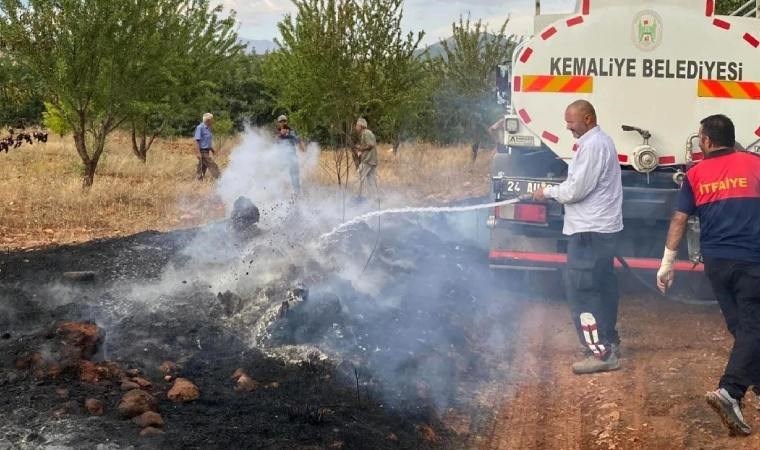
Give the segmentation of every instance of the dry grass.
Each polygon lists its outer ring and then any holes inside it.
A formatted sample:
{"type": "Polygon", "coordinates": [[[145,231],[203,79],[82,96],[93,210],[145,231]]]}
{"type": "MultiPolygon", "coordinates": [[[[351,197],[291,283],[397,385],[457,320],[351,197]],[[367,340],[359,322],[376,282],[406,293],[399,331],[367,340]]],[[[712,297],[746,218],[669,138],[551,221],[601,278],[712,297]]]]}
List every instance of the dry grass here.
{"type": "MultiPolygon", "coordinates": [[[[378,182],[383,192],[397,192],[418,205],[422,204],[439,203],[485,195],[490,191],[490,165],[493,151],[481,151],[473,164],[470,146],[439,147],[426,143],[417,143],[402,144],[397,155],[392,154],[390,146],[381,145],[379,149],[378,182]]],[[[320,171],[311,174],[311,181],[325,185],[336,184],[333,152],[323,151],[321,157],[320,171]]],[[[357,178],[353,171],[349,177],[349,184],[357,178]]]]}
{"type": "MultiPolygon", "coordinates": [[[[197,182],[194,177],[193,141],[186,139],[157,141],[149,154],[147,165],[133,157],[127,137],[118,135],[109,140],[106,154],[100,162],[93,187],[86,193],[82,191],[80,162],[70,138],[51,137],[47,144],[36,144],[0,154],[5,169],[0,184],[3,194],[0,204],[0,249],[25,249],[54,244],[78,242],[104,237],[126,235],[145,230],[166,230],[193,226],[223,217],[224,207],[214,192],[212,181],[197,182]]],[[[487,193],[490,153],[484,151],[473,165],[469,147],[437,148],[427,144],[403,145],[398,155],[392,155],[385,145],[381,151],[379,178],[383,190],[400,192],[418,204],[443,202],[487,193]]],[[[306,189],[310,183],[334,185],[335,181],[325,169],[333,157],[331,152],[322,152],[322,168],[307,175],[306,189]]],[[[223,168],[227,160],[223,154],[217,160],[223,168]]]]}
{"type": "Polygon", "coordinates": [[[1,156],[5,169],[0,185],[4,194],[0,203],[0,246],[8,248],[24,248],[50,244],[82,241],[100,237],[124,235],[150,229],[162,230],[195,225],[223,215],[222,204],[213,196],[213,184],[209,182],[198,183],[194,178],[195,159],[192,155],[192,141],[158,141],[149,153],[147,165],[142,163],[131,153],[130,144],[125,136],[116,136],[108,142],[107,150],[99,165],[93,186],[86,194],[81,187],[81,163],[70,138],[51,137],[48,143],[22,147],[1,156]]]}

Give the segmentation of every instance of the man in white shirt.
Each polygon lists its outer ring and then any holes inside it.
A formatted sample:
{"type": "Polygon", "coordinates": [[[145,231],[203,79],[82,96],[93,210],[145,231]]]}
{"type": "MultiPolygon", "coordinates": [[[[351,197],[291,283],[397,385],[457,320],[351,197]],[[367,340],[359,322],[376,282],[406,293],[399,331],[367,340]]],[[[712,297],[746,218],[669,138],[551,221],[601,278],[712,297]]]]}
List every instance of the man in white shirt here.
{"type": "Polygon", "coordinates": [[[577,140],[577,150],[569,164],[567,179],[562,184],[537,190],[533,196],[535,200],[554,199],[565,206],[563,234],[568,236],[566,282],[566,291],[573,317],[581,342],[587,349],[585,359],[572,365],[573,371],[578,374],[617,370],[620,366],[616,349],[620,341],[616,328],[619,298],[618,285],[613,263],[618,237],[623,228],[622,211],[623,193],[620,168],[616,149],[612,140],[598,125],[594,108],[588,101],[578,100],[568,106],[565,113],[566,126],[577,140]]]}

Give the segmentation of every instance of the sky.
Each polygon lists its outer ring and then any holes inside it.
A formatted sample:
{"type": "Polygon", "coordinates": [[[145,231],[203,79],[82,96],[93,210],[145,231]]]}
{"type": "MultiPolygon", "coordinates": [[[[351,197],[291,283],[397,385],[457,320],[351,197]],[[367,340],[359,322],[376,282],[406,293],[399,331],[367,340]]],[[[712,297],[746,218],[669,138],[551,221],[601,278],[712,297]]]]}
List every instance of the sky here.
{"type": "MultiPolygon", "coordinates": [[[[427,33],[423,41],[427,46],[451,35],[451,23],[458,20],[459,16],[470,14],[473,19],[481,18],[490,25],[491,30],[499,27],[507,17],[511,16],[507,34],[531,34],[532,18],[536,0],[404,0],[404,26],[408,32],[423,30],[427,33]]],[[[240,23],[239,36],[250,39],[271,40],[278,35],[276,24],[280,21],[284,14],[295,11],[291,0],[220,0],[225,7],[237,11],[237,17],[240,23]]],[[[542,13],[559,13],[570,12],[575,5],[575,0],[541,0],[542,13]]]]}

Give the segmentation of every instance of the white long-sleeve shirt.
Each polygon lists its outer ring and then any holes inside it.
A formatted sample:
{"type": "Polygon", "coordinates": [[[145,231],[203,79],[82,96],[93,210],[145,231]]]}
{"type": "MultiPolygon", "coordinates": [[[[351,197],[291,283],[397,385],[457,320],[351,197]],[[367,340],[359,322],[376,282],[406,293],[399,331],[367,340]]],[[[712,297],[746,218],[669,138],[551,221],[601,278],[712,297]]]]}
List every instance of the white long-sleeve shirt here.
{"type": "Polygon", "coordinates": [[[620,168],[617,153],[612,139],[597,126],[584,134],[577,142],[578,148],[569,164],[567,179],[559,185],[545,188],[545,197],[554,199],[565,206],[563,234],[568,235],[583,232],[613,233],[623,230],[622,208],[623,194],[620,168]]]}

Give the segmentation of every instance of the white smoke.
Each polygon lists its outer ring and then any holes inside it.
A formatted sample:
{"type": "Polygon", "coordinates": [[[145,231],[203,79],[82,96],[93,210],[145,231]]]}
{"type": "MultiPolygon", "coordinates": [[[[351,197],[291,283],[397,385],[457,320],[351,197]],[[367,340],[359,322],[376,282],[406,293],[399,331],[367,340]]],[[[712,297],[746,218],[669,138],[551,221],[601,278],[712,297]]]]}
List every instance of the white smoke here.
{"type": "MultiPolygon", "coordinates": [[[[259,129],[248,129],[245,133],[241,142],[231,153],[229,164],[218,183],[217,191],[230,212],[236,199],[241,196],[247,197],[263,211],[269,214],[262,215],[262,219],[268,221],[282,220],[282,212],[286,210],[283,206],[292,201],[295,195],[289,171],[294,149],[287,145],[276,143],[270,135],[259,129]]],[[[320,149],[317,144],[311,143],[306,146],[306,151],[296,150],[300,175],[302,179],[304,174],[313,170],[319,165],[320,149]]]]}

